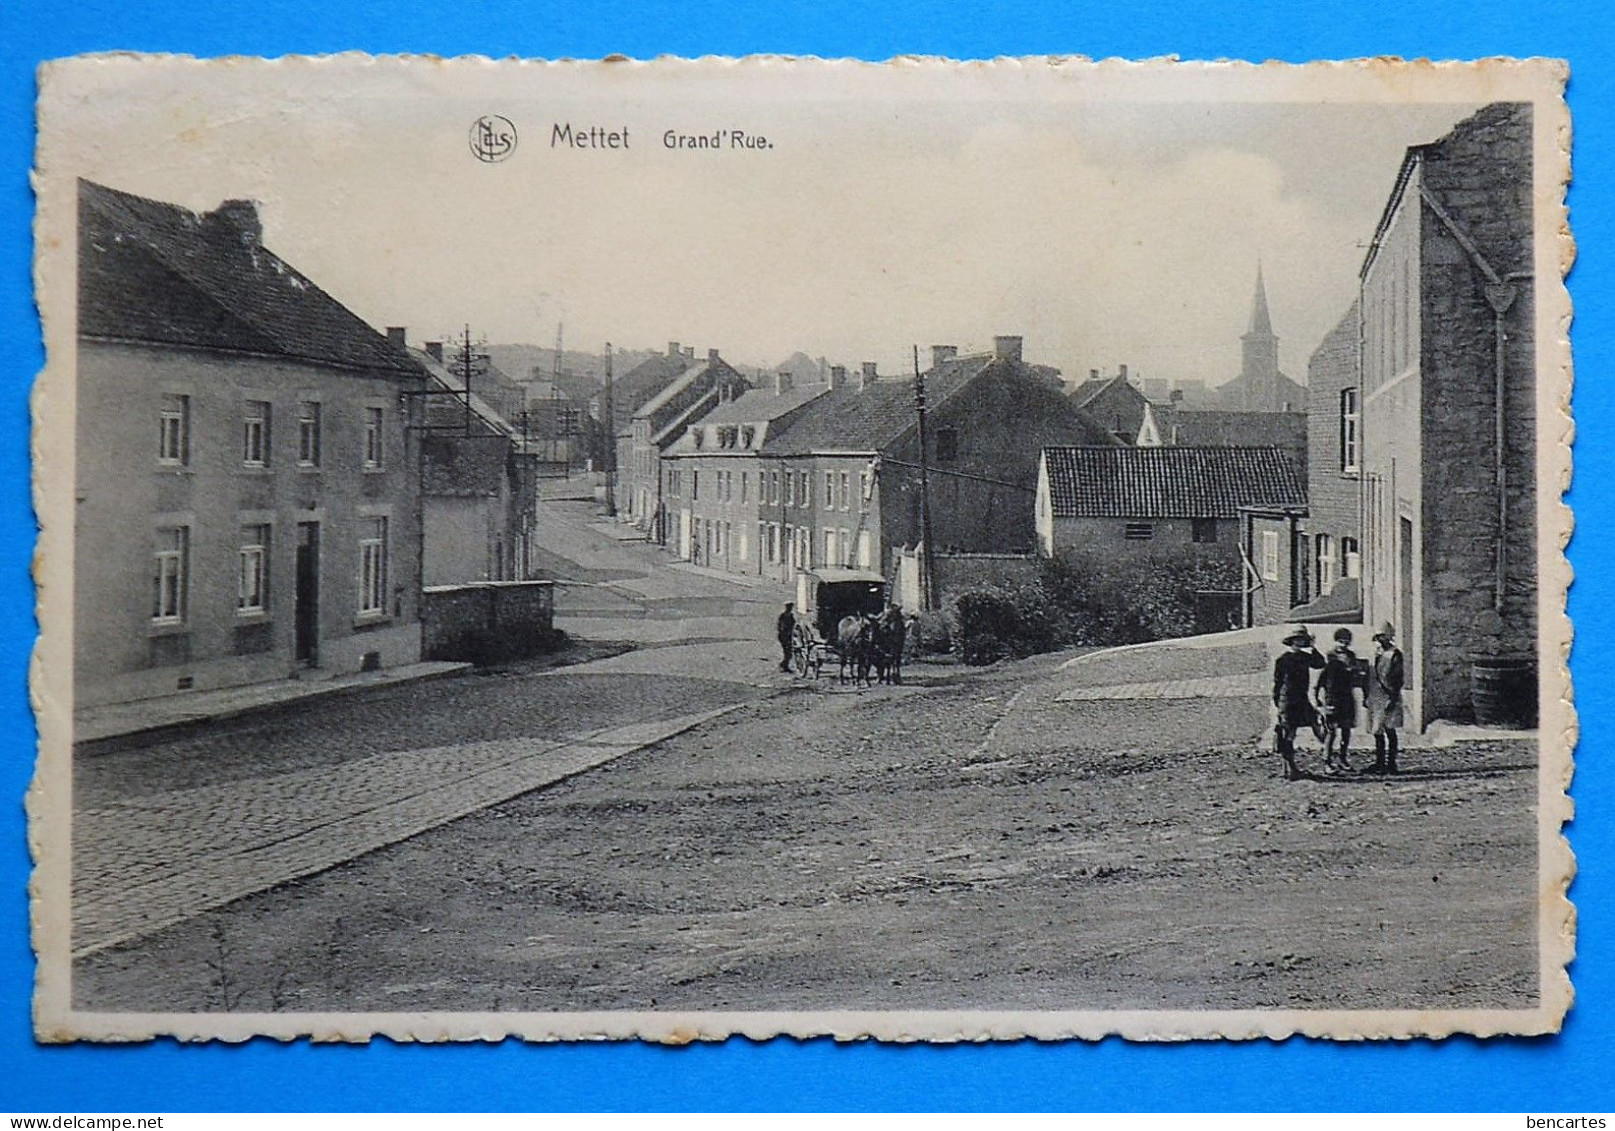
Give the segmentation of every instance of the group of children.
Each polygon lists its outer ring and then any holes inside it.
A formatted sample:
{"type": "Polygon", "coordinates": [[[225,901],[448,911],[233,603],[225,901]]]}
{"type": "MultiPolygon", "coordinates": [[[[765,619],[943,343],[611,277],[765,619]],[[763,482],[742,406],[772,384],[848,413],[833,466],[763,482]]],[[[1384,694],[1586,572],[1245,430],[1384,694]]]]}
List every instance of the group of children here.
{"type": "Polygon", "coordinates": [[[1404,662],[1391,624],[1385,622],[1373,636],[1377,651],[1371,661],[1362,660],[1353,652],[1350,629],[1336,629],[1333,648],[1326,657],[1317,651],[1312,634],[1304,627],[1297,627],[1283,640],[1288,649],[1275,660],[1273,701],[1277,712],[1275,746],[1283,761],[1286,780],[1301,777],[1295,761],[1295,735],[1301,729],[1321,729],[1328,773],[1350,772],[1349,751],[1351,734],[1360,721],[1356,693],[1362,689],[1369,729],[1375,739],[1375,761],[1365,772],[1385,774],[1398,773],[1399,730],[1403,725],[1404,662]],[[1311,673],[1322,669],[1314,686],[1311,673]]]}

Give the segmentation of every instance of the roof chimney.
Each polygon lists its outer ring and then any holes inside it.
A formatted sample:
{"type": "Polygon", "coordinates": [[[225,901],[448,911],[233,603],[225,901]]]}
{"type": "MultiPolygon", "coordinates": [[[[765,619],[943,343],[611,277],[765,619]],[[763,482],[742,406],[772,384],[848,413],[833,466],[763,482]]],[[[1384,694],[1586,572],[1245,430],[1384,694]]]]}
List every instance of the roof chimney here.
{"type": "Polygon", "coordinates": [[[1118,365],[1118,375],[1125,383],[1128,379],[1128,365],[1124,363],[1118,365]]]}
{"type": "Polygon", "coordinates": [[[1022,351],[1023,337],[1016,335],[999,335],[994,337],[994,345],[993,350],[995,358],[1019,362],[1022,357],[1022,351]]]}
{"type": "Polygon", "coordinates": [[[707,355],[708,364],[716,364],[719,360],[719,350],[716,348],[709,348],[707,355]]]}
{"type": "Polygon", "coordinates": [[[244,246],[253,247],[262,246],[262,226],[256,202],[245,199],[230,199],[224,201],[207,217],[225,225],[244,246]]]}
{"type": "Polygon", "coordinates": [[[406,327],[396,326],[390,326],[386,328],[386,335],[390,343],[395,346],[401,348],[406,348],[406,327]]]}
{"type": "Polygon", "coordinates": [[[693,360],[695,353],[695,347],[693,346],[685,346],[683,349],[683,355],[685,359],[693,360]]]}
{"type": "Polygon", "coordinates": [[[932,345],[930,348],[931,352],[932,368],[938,368],[946,362],[956,357],[958,352],[957,346],[949,345],[932,345]]]}
{"type": "Polygon", "coordinates": [[[877,364],[872,361],[863,361],[861,365],[860,377],[857,386],[860,391],[866,389],[877,380],[877,364]]]}
{"type": "Polygon", "coordinates": [[[675,341],[668,341],[667,356],[673,359],[681,355],[681,346],[679,342],[675,341]]]}
{"type": "Polygon", "coordinates": [[[832,365],[829,370],[828,386],[832,389],[837,389],[843,387],[846,383],[847,370],[845,366],[839,365],[832,365]]]}
{"type": "Polygon", "coordinates": [[[1092,381],[1097,381],[1100,377],[1100,370],[1097,368],[1091,368],[1089,372],[1089,379],[1092,381]]]}
{"type": "Polygon", "coordinates": [[[788,370],[777,370],[774,375],[775,379],[775,387],[776,395],[783,395],[791,390],[792,386],[792,377],[788,370]]]}
{"type": "Polygon", "coordinates": [[[435,361],[441,363],[443,360],[443,341],[429,341],[424,344],[425,352],[435,361]]]}

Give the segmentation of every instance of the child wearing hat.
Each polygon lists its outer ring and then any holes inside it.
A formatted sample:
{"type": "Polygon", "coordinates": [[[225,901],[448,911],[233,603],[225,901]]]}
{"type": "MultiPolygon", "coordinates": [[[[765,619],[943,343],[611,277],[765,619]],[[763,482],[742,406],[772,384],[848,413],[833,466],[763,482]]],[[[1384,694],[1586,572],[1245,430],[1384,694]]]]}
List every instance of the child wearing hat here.
{"type": "Polygon", "coordinates": [[[1325,743],[1326,765],[1331,771],[1344,772],[1351,770],[1348,754],[1352,732],[1358,722],[1356,689],[1366,683],[1366,666],[1351,649],[1352,633],[1342,626],[1333,633],[1334,646],[1325,659],[1325,666],[1317,684],[1316,694],[1321,717],[1327,727],[1325,743]]]}
{"type": "Polygon", "coordinates": [[[1374,636],[1376,651],[1369,674],[1365,699],[1369,720],[1369,728],[1375,739],[1375,762],[1368,772],[1394,774],[1398,772],[1399,728],[1404,725],[1403,694],[1405,675],[1403,654],[1394,644],[1394,627],[1387,621],[1381,625],[1374,636]]]}
{"type": "Polygon", "coordinates": [[[1296,627],[1282,642],[1289,648],[1275,660],[1273,702],[1276,709],[1275,746],[1283,761],[1286,780],[1294,780],[1300,776],[1295,760],[1294,738],[1298,729],[1310,727],[1317,715],[1311,696],[1311,672],[1325,667],[1325,660],[1316,650],[1311,633],[1303,627],[1296,627]]]}

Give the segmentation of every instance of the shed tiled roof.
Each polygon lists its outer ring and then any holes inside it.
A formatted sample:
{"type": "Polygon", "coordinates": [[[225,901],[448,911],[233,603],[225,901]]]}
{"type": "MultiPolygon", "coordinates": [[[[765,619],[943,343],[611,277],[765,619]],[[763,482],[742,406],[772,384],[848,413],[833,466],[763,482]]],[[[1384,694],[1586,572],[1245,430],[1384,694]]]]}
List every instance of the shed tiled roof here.
{"type": "Polygon", "coordinates": [[[418,374],[418,367],[400,348],[218,212],[201,215],[174,204],[151,200],[82,180],[79,184],[79,334],[83,336],[271,355],[353,369],[418,374]]]}
{"type": "Polygon", "coordinates": [[[1157,518],[1236,518],[1239,506],[1255,504],[1299,505],[1306,501],[1305,484],[1291,456],[1277,447],[1063,447],[1043,449],[1054,517],[1157,518]]]}

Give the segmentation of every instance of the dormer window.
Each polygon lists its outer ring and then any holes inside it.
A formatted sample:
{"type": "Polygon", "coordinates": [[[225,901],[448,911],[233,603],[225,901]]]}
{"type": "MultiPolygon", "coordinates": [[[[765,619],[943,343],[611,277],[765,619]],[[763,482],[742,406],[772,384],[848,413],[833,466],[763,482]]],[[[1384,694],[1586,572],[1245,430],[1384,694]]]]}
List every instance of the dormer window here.
{"type": "Polygon", "coordinates": [[[742,447],[749,450],[754,446],[756,431],[755,427],[749,426],[745,426],[740,431],[740,443],[742,447]]]}
{"type": "Polygon", "coordinates": [[[699,428],[695,428],[691,430],[692,440],[694,447],[699,451],[703,446],[704,430],[699,428]]]}

